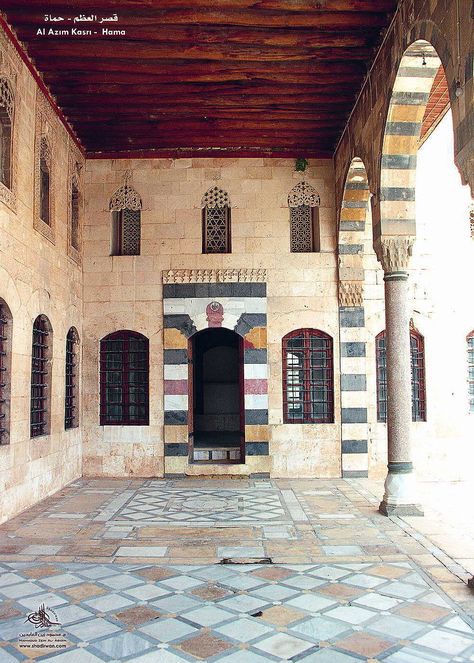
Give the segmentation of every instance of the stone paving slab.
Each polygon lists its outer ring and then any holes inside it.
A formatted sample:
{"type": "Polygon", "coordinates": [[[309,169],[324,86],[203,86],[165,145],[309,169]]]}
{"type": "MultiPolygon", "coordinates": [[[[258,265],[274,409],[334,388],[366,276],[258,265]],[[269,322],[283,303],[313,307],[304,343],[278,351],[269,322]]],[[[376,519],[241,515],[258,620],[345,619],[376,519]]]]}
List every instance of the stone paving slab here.
{"type": "Polygon", "coordinates": [[[118,661],[189,663],[194,660],[224,663],[266,663],[284,660],[337,663],[373,660],[400,663],[408,661],[466,662],[474,660],[474,630],[464,615],[459,615],[452,603],[414,565],[407,562],[385,563],[280,564],[188,565],[105,564],[83,563],[46,565],[36,562],[0,563],[0,661],[49,661],[53,663],[90,663],[118,661]]]}

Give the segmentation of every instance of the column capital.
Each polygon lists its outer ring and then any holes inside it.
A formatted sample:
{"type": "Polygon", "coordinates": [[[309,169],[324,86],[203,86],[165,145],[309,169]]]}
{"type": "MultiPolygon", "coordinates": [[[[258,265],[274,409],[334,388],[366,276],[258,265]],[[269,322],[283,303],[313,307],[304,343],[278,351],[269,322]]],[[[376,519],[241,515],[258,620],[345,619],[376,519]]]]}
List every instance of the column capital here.
{"type": "Polygon", "coordinates": [[[377,243],[377,256],[383,267],[385,274],[404,273],[408,268],[409,260],[411,256],[415,238],[411,236],[393,236],[389,237],[381,237],[377,243]]]}
{"type": "Polygon", "coordinates": [[[344,307],[363,307],[363,283],[360,281],[340,281],[338,290],[339,300],[339,306],[344,307]]]}

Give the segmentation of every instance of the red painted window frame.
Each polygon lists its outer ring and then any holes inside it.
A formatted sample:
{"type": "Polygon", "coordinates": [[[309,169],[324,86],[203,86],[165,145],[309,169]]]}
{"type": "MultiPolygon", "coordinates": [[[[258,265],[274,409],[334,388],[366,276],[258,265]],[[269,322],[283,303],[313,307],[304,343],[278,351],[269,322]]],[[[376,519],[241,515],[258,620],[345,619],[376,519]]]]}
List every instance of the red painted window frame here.
{"type": "MultiPolygon", "coordinates": [[[[100,425],[149,425],[149,339],[139,333],[127,330],[123,330],[110,334],[100,340],[100,425]],[[130,356],[129,343],[131,339],[141,339],[144,343],[144,352],[146,355],[145,370],[144,391],[145,401],[144,405],[145,413],[143,417],[130,417],[129,412],[129,405],[130,369],[129,360],[130,356]],[[121,394],[122,398],[120,402],[122,404],[124,412],[121,418],[111,418],[107,413],[107,374],[106,355],[108,351],[106,347],[106,342],[113,340],[120,340],[124,341],[121,351],[122,356],[121,369],[121,384],[122,390],[121,394]]],[[[132,369],[136,372],[138,369],[132,369]]],[[[118,353],[117,349],[114,353],[118,353]]]]}
{"type": "MultiPolygon", "coordinates": [[[[426,390],[424,338],[417,330],[410,329],[410,354],[411,376],[412,404],[412,422],[426,422],[426,390]]],[[[386,369],[386,347],[381,348],[381,342],[385,340],[385,329],[376,336],[376,375],[377,381],[376,388],[377,410],[377,421],[381,423],[386,423],[387,419],[386,410],[386,396],[387,392],[386,369]],[[385,402],[385,417],[383,405],[385,402]]]]}
{"type": "Polygon", "coordinates": [[[468,383],[469,411],[470,413],[474,413],[474,330],[467,335],[466,339],[467,343],[467,347],[468,383]]]}
{"type": "Polygon", "coordinates": [[[327,334],[317,329],[302,328],[291,332],[283,337],[282,341],[283,371],[282,381],[283,385],[283,417],[284,423],[334,423],[334,379],[333,356],[333,338],[327,334]],[[288,399],[288,367],[288,354],[290,350],[288,346],[288,341],[302,336],[303,344],[303,379],[302,386],[303,398],[298,400],[303,403],[303,415],[299,417],[290,416],[289,405],[293,399],[288,399]],[[326,415],[319,417],[313,417],[311,411],[313,402],[311,388],[312,384],[322,386],[325,394],[324,404],[326,415]],[[325,361],[318,365],[312,365],[311,338],[321,338],[327,342],[325,361]],[[315,368],[322,368],[326,374],[325,380],[311,381],[311,370],[315,368]]]}

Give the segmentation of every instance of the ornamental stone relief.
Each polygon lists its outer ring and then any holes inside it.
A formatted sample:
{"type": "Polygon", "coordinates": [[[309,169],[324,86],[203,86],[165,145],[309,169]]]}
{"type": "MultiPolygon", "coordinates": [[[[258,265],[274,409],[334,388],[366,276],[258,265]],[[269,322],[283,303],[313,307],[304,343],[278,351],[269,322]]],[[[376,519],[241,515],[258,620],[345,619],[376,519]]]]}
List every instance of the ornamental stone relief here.
{"type": "Polygon", "coordinates": [[[339,306],[344,307],[363,307],[363,283],[360,281],[353,282],[347,281],[343,281],[339,283],[338,293],[339,299],[339,306]]]}
{"type": "Polygon", "coordinates": [[[184,283],[216,283],[249,282],[253,283],[258,282],[266,282],[267,273],[265,269],[180,269],[176,270],[167,270],[162,272],[163,284],[184,283]]]}
{"type": "Polygon", "coordinates": [[[304,181],[300,181],[290,192],[288,198],[288,205],[290,208],[294,208],[302,206],[317,207],[320,205],[320,198],[313,186],[304,181]]]}
{"type": "Polygon", "coordinates": [[[386,274],[402,271],[407,271],[415,239],[414,237],[398,236],[400,237],[382,237],[379,242],[379,246],[378,257],[386,274]]]}

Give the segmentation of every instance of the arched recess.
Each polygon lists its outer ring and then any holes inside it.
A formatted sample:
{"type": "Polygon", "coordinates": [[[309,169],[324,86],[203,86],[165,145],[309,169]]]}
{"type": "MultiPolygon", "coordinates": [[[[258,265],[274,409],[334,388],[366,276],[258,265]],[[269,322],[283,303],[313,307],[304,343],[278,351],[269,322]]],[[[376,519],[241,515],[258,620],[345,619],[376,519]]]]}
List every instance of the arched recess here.
{"type": "Polygon", "coordinates": [[[112,215],[111,251],[111,255],[117,256],[140,255],[141,245],[141,210],[143,209],[142,200],[140,196],[130,183],[130,174],[127,170],[124,177],[124,183],[112,196],[109,203],[109,209],[112,215]]]}
{"type": "Polygon", "coordinates": [[[368,450],[367,345],[366,313],[364,303],[365,268],[374,264],[367,265],[367,257],[373,257],[372,244],[372,227],[370,209],[370,192],[366,168],[360,157],[354,157],[350,164],[345,183],[340,213],[338,243],[338,269],[340,356],[341,445],[342,458],[341,463],[343,477],[368,477],[368,450]]]}
{"type": "Polygon", "coordinates": [[[191,462],[214,462],[243,463],[245,456],[245,423],[244,368],[243,356],[244,344],[242,336],[235,331],[218,326],[205,329],[195,333],[189,338],[188,353],[190,360],[188,394],[189,392],[189,457],[191,462]]]}
{"type": "Polygon", "coordinates": [[[52,363],[53,357],[53,330],[49,319],[43,314],[37,317],[33,324],[31,366],[31,388],[30,411],[30,438],[51,434],[52,363]]]}
{"type": "Polygon", "coordinates": [[[79,335],[75,327],[71,327],[68,332],[66,338],[65,373],[65,430],[79,427],[79,410],[79,392],[80,370],[80,342],[79,335]]]}
{"type": "Polygon", "coordinates": [[[376,249],[382,260],[384,248],[393,254],[391,258],[387,257],[390,263],[397,259],[402,268],[407,266],[408,259],[416,232],[415,203],[416,166],[420,135],[427,106],[434,80],[443,65],[434,47],[427,41],[420,39],[410,45],[402,56],[390,99],[384,132],[382,149],[379,199],[380,203],[380,224],[374,228],[374,240],[376,249]],[[381,246],[382,237],[393,238],[392,245],[389,241],[385,247],[381,246]]]}

